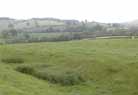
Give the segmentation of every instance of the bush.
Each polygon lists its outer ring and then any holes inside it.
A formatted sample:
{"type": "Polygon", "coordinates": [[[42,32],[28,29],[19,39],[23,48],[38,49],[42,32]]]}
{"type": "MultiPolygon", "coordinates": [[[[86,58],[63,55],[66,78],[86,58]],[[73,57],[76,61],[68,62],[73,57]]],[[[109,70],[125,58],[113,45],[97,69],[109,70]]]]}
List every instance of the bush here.
{"type": "Polygon", "coordinates": [[[27,74],[34,75],[35,73],[35,72],[34,68],[30,66],[23,65],[18,67],[17,66],[16,71],[27,74]]]}
{"type": "Polygon", "coordinates": [[[5,63],[24,63],[24,60],[21,58],[3,58],[1,61],[5,63]]]}
{"type": "Polygon", "coordinates": [[[16,71],[23,73],[28,74],[40,79],[49,81],[50,82],[56,84],[67,85],[65,86],[80,84],[78,83],[85,82],[84,78],[78,73],[74,72],[70,72],[62,73],[63,72],[58,73],[54,71],[50,71],[50,72],[42,70],[40,71],[36,71],[38,70],[33,67],[26,65],[22,65],[24,66],[20,66],[16,68],[16,71]]]}
{"type": "Polygon", "coordinates": [[[73,73],[67,73],[59,78],[59,83],[61,83],[63,85],[73,85],[78,84],[84,81],[84,78],[81,78],[83,77],[79,74],[75,73],[71,72],[73,73]]]}
{"type": "Polygon", "coordinates": [[[35,76],[41,79],[46,80],[47,80],[52,83],[58,83],[62,85],[73,85],[78,84],[85,81],[83,77],[82,79],[82,77],[80,74],[73,72],[71,72],[63,74],[62,73],[60,74],[56,74],[55,72],[55,74],[44,72],[40,72],[36,74],[35,75],[35,76]]]}

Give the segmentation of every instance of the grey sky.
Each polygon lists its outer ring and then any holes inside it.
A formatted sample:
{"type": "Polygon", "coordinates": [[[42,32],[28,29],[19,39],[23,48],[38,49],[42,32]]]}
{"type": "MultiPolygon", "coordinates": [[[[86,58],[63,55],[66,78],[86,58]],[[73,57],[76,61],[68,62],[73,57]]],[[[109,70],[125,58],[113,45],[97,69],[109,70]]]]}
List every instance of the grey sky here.
{"type": "Polygon", "coordinates": [[[40,17],[38,18],[45,17],[53,17],[63,19],[75,19],[82,20],[87,19],[90,21],[109,22],[123,22],[130,21],[136,19],[138,19],[138,11],[137,13],[138,5],[138,1],[136,0],[0,0],[0,17],[9,17],[19,19],[27,19],[35,17],[40,17]]]}

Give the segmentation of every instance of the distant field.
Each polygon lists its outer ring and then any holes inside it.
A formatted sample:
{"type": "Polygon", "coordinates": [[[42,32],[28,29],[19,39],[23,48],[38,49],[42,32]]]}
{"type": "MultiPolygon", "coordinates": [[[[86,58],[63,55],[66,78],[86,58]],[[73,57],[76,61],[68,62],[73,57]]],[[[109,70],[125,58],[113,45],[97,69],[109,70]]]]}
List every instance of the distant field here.
{"type": "Polygon", "coordinates": [[[53,42],[43,43],[21,44],[7,45],[0,45],[0,95],[138,95],[138,39],[98,39],[96,40],[83,40],[77,41],[59,42],[57,43],[53,42]],[[71,83],[73,85],[67,85],[71,83]]]}
{"type": "MultiPolygon", "coordinates": [[[[55,33],[31,33],[29,34],[33,37],[54,37],[59,36],[63,34],[65,35],[72,34],[69,32],[59,32],[55,33]]],[[[95,37],[98,39],[115,39],[118,38],[116,39],[122,38],[120,39],[125,38],[131,38],[131,36],[104,36],[102,37],[95,37]]],[[[83,32],[77,32],[78,34],[83,32]]],[[[138,38],[138,36],[135,36],[135,38],[138,38]]]]}
{"type": "Polygon", "coordinates": [[[95,37],[98,39],[124,39],[122,38],[127,39],[138,38],[138,36],[107,36],[103,37],[95,37]]]}
{"type": "Polygon", "coordinates": [[[30,35],[33,37],[39,37],[37,38],[46,37],[55,37],[65,34],[63,35],[71,34],[68,32],[59,32],[61,33],[57,32],[59,33],[31,33],[30,35]]]}
{"type": "MultiPolygon", "coordinates": [[[[56,33],[32,33],[31,34],[30,33],[31,37],[39,38],[46,37],[50,38],[59,37],[61,35],[70,35],[72,34],[69,32],[58,32],[56,33]]],[[[102,37],[95,37],[98,39],[132,39],[132,36],[104,36],[102,37]]],[[[77,32],[77,34],[81,34],[83,32],[77,32]]],[[[138,36],[135,36],[135,38],[138,38],[138,36]]],[[[76,33],[71,33],[73,34],[74,34],[76,33]]],[[[93,35],[92,33],[91,35],[93,35]]]]}

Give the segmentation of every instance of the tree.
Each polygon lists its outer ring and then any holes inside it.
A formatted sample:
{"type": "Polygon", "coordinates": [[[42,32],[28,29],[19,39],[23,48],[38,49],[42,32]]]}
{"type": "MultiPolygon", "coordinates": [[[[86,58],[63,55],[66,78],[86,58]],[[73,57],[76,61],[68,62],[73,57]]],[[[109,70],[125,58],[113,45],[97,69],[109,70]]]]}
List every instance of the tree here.
{"type": "Polygon", "coordinates": [[[26,40],[30,39],[30,35],[28,33],[24,33],[23,35],[26,40]]]}
{"type": "Polygon", "coordinates": [[[14,26],[11,22],[8,26],[8,28],[14,28],[14,26]]]}
{"type": "Polygon", "coordinates": [[[25,24],[28,26],[30,26],[30,23],[28,22],[25,24]]]}
{"type": "Polygon", "coordinates": [[[8,30],[3,30],[1,33],[2,37],[5,39],[9,38],[13,38],[17,36],[17,31],[15,29],[12,29],[8,30]]]}
{"type": "Polygon", "coordinates": [[[10,29],[9,32],[11,35],[11,37],[16,37],[17,36],[17,32],[16,29],[10,29]]]}
{"type": "Polygon", "coordinates": [[[40,27],[39,23],[37,22],[39,21],[33,21],[35,22],[35,26],[38,27],[40,27]]]}
{"type": "Polygon", "coordinates": [[[9,36],[9,35],[8,31],[4,30],[1,32],[1,35],[3,39],[7,39],[9,36]]]}
{"type": "Polygon", "coordinates": [[[132,26],[129,28],[130,34],[130,35],[132,38],[133,39],[134,39],[138,32],[138,27],[136,26],[132,26]]]}

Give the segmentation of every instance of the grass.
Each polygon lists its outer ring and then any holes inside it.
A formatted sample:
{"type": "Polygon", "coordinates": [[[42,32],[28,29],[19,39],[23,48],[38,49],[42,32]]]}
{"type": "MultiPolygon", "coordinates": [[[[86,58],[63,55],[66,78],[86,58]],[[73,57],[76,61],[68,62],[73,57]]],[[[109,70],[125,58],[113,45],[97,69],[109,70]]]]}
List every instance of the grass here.
{"type": "Polygon", "coordinates": [[[3,58],[1,61],[4,63],[24,63],[24,60],[21,58],[3,58]]]}
{"type": "Polygon", "coordinates": [[[37,67],[31,66],[24,65],[26,66],[20,65],[22,66],[19,66],[15,69],[18,71],[22,73],[28,74],[40,79],[46,80],[50,82],[56,84],[54,83],[59,84],[65,86],[75,85],[81,83],[81,82],[85,82],[84,78],[79,73],[71,71],[64,71],[64,73],[62,72],[56,73],[59,71],[52,71],[50,72],[45,69],[49,69],[45,67],[38,68],[39,64],[37,67]]]}
{"type": "Polygon", "coordinates": [[[3,45],[0,46],[0,61],[1,59],[0,66],[0,94],[5,95],[20,95],[18,94],[25,95],[63,95],[138,95],[138,49],[138,39],[99,39],[95,40],[87,40],[75,41],[52,43],[41,43],[25,44],[3,45]],[[7,64],[1,60],[5,59],[12,58],[22,58],[25,63],[19,64],[7,64]],[[33,75],[34,72],[43,77],[59,80],[60,82],[56,83],[50,82],[49,79],[44,80],[33,75]],[[69,80],[67,83],[70,83],[70,79],[76,82],[72,85],[62,85],[60,81],[69,80]],[[23,68],[23,66],[28,68],[25,73],[18,72],[16,69],[19,68],[23,68]],[[83,81],[77,80],[80,75],[83,81]],[[78,82],[80,83],[75,83],[78,82]]]}

